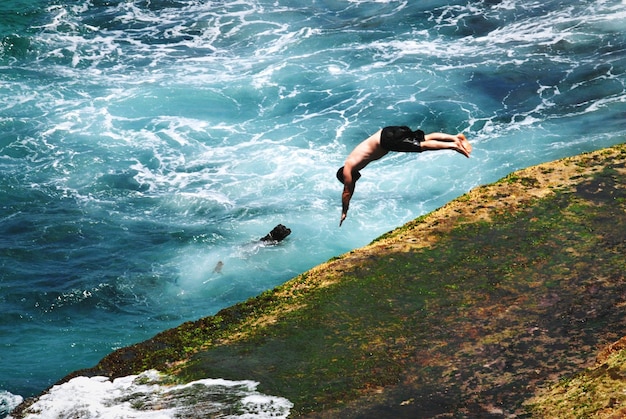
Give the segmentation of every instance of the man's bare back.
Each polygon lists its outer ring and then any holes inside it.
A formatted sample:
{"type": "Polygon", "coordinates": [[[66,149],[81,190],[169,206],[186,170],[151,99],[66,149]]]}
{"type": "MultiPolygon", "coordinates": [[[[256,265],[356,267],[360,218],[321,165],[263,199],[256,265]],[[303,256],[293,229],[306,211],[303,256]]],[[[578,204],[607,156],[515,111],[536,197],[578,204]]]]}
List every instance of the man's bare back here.
{"type": "Polygon", "coordinates": [[[346,159],[344,166],[344,170],[360,171],[362,169],[368,164],[373,161],[381,158],[389,152],[382,148],[380,144],[381,129],[374,134],[356,146],[346,159]]]}
{"type": "Polygon", "coordinates": [[[408,127],[387,127],[378,131],[355,147],[348,156],[343,167],[337,173],[337,177],[344,185],[342,196],[342,214],[340,222],[340,227],[347,216],[349,204],[355,189],[356,182],[360,177],[360,171],[373,161],[380,159],[390,151],[415,152],[421,152],[431,150],[441,150],[448,149],[457,151],[469,158],[472,148],[463,134],[454,135],[442,133],[432,133],[424,135],[422,131],[411,132],[408,127]],[[386,139],[384,145],[381,139],[381,135],[386,135],[383,130],[400,128],[400,135],[392,134],[399,138],[392,138],[390,142],[386,139]],[[398,149],[393,148],[398,144],[398,149]],[[388,149],[383,146],[387,145],[388,149]]]}

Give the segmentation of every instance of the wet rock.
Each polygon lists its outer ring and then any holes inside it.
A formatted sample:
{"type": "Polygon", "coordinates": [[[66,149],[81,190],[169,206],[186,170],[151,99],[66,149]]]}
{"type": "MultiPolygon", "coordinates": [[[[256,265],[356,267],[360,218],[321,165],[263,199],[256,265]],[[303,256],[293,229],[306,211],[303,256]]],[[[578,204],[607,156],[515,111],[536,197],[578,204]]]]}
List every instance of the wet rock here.
{"type": "Polygon", "coordinates": [[[292,233],[290,232],[292,230],[281,224],[279,224],[271,230],[267,235],[260,239],[261,241],[266,242],[273,242],[277,243],[283,240],[292,233]]]}

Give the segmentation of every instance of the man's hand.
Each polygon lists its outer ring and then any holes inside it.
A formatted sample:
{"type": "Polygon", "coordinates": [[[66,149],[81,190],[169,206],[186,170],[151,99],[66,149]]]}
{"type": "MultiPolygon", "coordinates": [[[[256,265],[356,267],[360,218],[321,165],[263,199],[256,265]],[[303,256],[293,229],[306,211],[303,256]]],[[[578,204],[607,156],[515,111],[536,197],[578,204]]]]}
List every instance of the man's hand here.
{"type": "Polygon", "coordinates": [[[346,169],[346,166],[344,166],[344,186],[342,194],[342,214],[340,222],[340,227],[346,218],[349,207],[350,201],[355,189],[355,185],[356,181],[353,177],[352,172],[346,169]]]}

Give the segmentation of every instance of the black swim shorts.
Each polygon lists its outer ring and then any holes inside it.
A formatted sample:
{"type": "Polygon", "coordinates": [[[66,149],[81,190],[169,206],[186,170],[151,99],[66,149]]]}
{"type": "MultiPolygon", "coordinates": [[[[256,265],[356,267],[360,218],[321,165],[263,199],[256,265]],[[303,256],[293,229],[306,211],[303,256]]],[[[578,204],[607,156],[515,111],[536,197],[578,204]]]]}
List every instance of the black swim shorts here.
{"type": "Polygon", "coordinates": [[[380,143],[382,148],[388,151],[405,152],[423,152],[420,144],[424,139],[424,132],[421,130],[412,131],[408,126],[390,126],[382,129],[380,143]]]}

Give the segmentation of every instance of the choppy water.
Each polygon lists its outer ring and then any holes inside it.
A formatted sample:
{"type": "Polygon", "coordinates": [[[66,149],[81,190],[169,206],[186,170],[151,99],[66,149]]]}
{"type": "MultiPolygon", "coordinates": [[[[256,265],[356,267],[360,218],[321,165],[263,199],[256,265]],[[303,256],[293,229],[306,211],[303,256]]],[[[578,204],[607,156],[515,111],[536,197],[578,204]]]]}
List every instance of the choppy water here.
{"type": "Polygon", "coordinates": [[[77,377],[61,385],[55,385],[47,393],[28,408],[27,417],[62,418],[120,418],[171,419],[223,418],[228,419],[243,418],[248,419],[287,418],[293,405],[287,399],[264,395],[255,390],[258,383],[250,381],[232,381],[220,379],[208,379],[196,381],[183,385],[172,384],[171,378],[154,370],[150,370],[138,375],[118,378],[112,381],[104,377],[77,377]],[[29,412],[46,412],[41,414],[29,412]]]}
{"type": "Polygon", "coordinates": [[[517,169],[622,142],[626,106],[626,1],[503,0],[463,1],[326,0],[303,2],[285,0],[213,1],[187,0],[4,0],[0,10],[0,394],[30,397],[73,370],[91,366],[112,350],[150,337],[159,331],[212,313],[277,285],[330,258],[370,242],[379,235],[440,206],[477,185],[492,182],[517,169]],[[388,156],[365,169],[343,227],[338,229],[341,187],[333,175],[352,147],[381,126],[404,124],[427,131],[464,132],[475,148],[471,160],[452,152],[388,156]],[[260,246],[257,241],[280,222],[293,230],[291,236],[278,246],[260,246]],[[213,272],[218,260],[223,262],[221,273],[213,272]]]}

